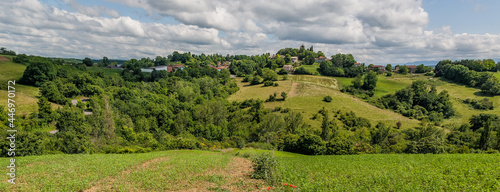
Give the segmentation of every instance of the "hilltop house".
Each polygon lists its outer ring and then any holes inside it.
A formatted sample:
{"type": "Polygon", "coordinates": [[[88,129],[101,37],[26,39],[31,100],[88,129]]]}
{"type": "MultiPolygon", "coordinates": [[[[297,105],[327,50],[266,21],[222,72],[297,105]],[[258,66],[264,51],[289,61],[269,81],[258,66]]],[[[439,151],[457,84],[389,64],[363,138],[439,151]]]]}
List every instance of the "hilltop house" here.
{"type": "Polygon", "coordinates": [[[326,57],[322,56],[318,57],[320,58],[315,58],[315,62],[320,63],[320,62],[328,60],[326,57]]]}
{"type": "Polygon", "coordinates": [[[297,56],[293,56],[292,58],[291,56],[291,62],[296,63],[300,62],[299,61],[297,56]]]}

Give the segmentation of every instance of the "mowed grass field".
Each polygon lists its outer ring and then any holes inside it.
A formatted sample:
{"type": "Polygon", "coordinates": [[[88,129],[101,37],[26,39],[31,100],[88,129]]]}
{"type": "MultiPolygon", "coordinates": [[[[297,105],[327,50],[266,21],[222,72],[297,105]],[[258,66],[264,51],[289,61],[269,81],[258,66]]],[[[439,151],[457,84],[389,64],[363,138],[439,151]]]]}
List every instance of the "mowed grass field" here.
{"type": "MultiPolygon", "coordinates": [[[[52,155],[21,157],[16,158],[16,185],[7,183],[7,176],[0,182],[0,191],[122,191],[126,192],[131,191],[263,191],[265,187],[263,181],[250,179],[251,170],[251,162],[246,159],[218,152],[202,151],[165,151],[135,154],[101,154],[85,155],[81,154],[75,155],[52,155]]],[[[0,158],[1,162],[9,162],[8,158],[0,158]]],[[[8,169],[4,169],[6,174],[8,169]]]]}
{"type": "MultiPolygon", "coordinates": [[[[324,107],[331,112],[339,110],[346,112],[353,111],[358,116],[369,119],[374,126],[379,122],[383,122],[389,125],[395,126],[397,122],[402,122],[402,128],[408,128],[418,126],[419,121],[407,118],[401,115],[388,110],[381,109],[367,103],[353,96],[340,92],[338,86],[338,82],[335,78],[319,76],[301,75],[290,75],[288,80],[284,81],[278,81],[279,87],[264,87],[261,85],[248,86],[248,83],[242,83],[241,78],[237,78],[237,82],[241,89],[236,93],[230,96],[229,100],[241,101],[252,98],[257,99],[266,100],[270,94],[277,93],[279,98],[281,98],[280,94],[283,90],[288,93],[288,97],[285,101],[267,102],[263,105],[267,108],[274,109],[275,107],[290,108],[294,111],[301,112],[304,118],[304,121],[319,129],[321,123],[321,119],[311,120],[314,114],[324,107]],[[329,103],[322,101],[327,94],[333,97],[333,101],[329,103]]],[[[333,112],[331,114],[333,119],[333,112]]]]}
{"type": "MultiPolygon", "coordinates": [[[[0,61],[0,68],[2,69],[0,73],[0,83],[5,84],[1,87],[6,87],[8,81],[16,81],[15,89],[16,113],[18,115],[26,115],[39,109],[37,105],[38,100],[37,96],[39,96],[39,88],[30,86],[22,85],[17,82],[22,76],[27,66],[25,65],[15,63],[11,61],[0,61]]],[[[0,91],[0,105],[7,107],[8,102],[8,90],[4,89],[0,91]]],[[[52,107],[55,108],[60,105],[52,104],[52,107]]]]}
{"type": "MultiPolygon", "coordinates": [[[[500,154],[445,154],[441,155],[425,154],[412,155],[408,154],[388,154],[337,156],[310,156],[279,152],[275,152],[278,162],[278,171],[282,176],[282,183],[292,184],[298,187],[294,191],[500,191],[500,154]]],[[[265,151],[244,150],[239,153],[261,153],[265,151]]],[[[282,187],[273,191],[282,191],[282,187]]]]}

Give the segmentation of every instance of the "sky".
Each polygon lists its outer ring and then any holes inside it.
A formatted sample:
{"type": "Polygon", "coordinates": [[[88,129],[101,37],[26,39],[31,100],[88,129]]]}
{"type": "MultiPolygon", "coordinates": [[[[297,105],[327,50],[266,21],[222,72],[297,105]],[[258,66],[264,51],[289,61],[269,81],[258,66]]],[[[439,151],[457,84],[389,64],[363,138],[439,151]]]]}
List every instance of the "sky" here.
{"type": "Polygon", "coordinates": [[[259,55],[265,53],[275,54],[279,49],[289,47],[298,48],[303,44],[307,47],[313,46],[315,51],[322,51],[327,57],[339,53],[352,53],[358,62],[378,64],[398,64],[417,61],[437,61],[445,59],[469,59],[500,58],[500,21],[495,13],[500,7],[500,1],[494,0],[352,0],[348,1],[336,0],[261,0],[245,1],[223,0],[26,0],[3,0],[0,4],[0,46],[22,53],[51,57],[80,58],[88,57],[98,59],[105,56],[111,59],[126,59],[147,57],[166,56],[175,51],[197,54],[236,54],[259,55]]]}

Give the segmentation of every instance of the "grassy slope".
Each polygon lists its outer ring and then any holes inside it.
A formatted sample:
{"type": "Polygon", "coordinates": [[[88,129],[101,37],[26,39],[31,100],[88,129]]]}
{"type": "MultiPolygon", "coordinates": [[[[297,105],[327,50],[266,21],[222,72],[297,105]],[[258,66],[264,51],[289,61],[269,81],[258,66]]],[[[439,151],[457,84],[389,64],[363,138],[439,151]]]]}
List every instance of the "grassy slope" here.
{"type": "Polygon", "coordinates": [[[268,98],[273,92],[277,92],[278,96],[282,91],[288,92],[289,96],[286,101],[270,102],[265,103],[265,108],[273,108],[279,106],[283,108],[290,108],[296,111],[302,112],[304,117],[304,121],[310,124],[314,127],[319,128],[321,124],[321,120],[315,120],[309,119],[323,107],[331,111],[341,110],[345,112],[350,111],[354,111],[357,115],[371,120],[374,125],[378,122],[383,122],[390,125],[394,125],[400,120],[404,128],[414,127],[418,125],[419,121],[410,119],[388,110],[382,110],[358,99],[350,95],[342,93],[338,91],[336,79],[329,77],[297,75],[291,75],[287,81],[279,81],[280,87],[262,87],[262,85],[250,86],[245,86],[249,83],[241,83],[241,78],[237,80],[241,88],[240,91],[230,97],[229,100],[234,100],[241,101],[252,98],[258,98],[264,100],[268,98]],[[327,95],[334,97],[333,102],[327,103],[322,101],[323,97],[327,95]]]}
{"type": "MultiPolygon", "coordinates": [[[[16,83],[15,88],[16,94],[15,98],[16,104],[16,109],[17,115],[26,115],[37,110],[38,108],[37,106],[38,98],[35,97],[39,95],[39,89],[35,87],[23,85],[16,83]]],[[[22,76],[26,67],[25,65],[18,64],[11,61],[0,61],[0,68],[3,70],[0,73],[0,83],[5,84],[9,81],[14,80],[17,82],[22,76]]],[[[8,93],[7,90],[0,90],[0,105],[7,106],[8,93]]],[[[52,104],[53,107],[57,107],[59,105],[52,104]]]]}

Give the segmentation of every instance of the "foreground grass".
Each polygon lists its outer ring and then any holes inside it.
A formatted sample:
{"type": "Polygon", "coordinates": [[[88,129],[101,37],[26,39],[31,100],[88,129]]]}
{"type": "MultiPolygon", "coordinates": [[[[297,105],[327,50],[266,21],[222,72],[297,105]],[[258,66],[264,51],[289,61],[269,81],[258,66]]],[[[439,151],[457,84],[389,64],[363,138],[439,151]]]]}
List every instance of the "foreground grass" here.
{"type": "MultiPolygon", "coordinates": [[[[289,153],[275,152],[278,159],[278,171],[282,176],[282,182],[298,186],[297,191],[423,191],[500,191],[500,154],[456,154],[430,155],[420,154],[416,155],[402,154],[353,155],[349,156],[315,156],[293,155],[289,153]]],[[[255,153],[265,152],[261,150],[255,153]]]]}
{"type": "MultiPolygon", "coordinates": [[[[230,170],[238,170],[236,166],[227,166],[233,161],[235,157],[217,152],[201,151],[165,151],[139,154],[104,154],[82,155],[53,155],[22,157],[17,158],[16,185],[8,184],[6,176],[0,184],[0,191],[130,191],[206,191],[212,189],[222,191],[229,189],[256,189],[262,186],[248,178],[236,179],[229,174],[230,170]]],[[[1,162],[8,162],[8,158],[0,158],[1,162]]]]}

